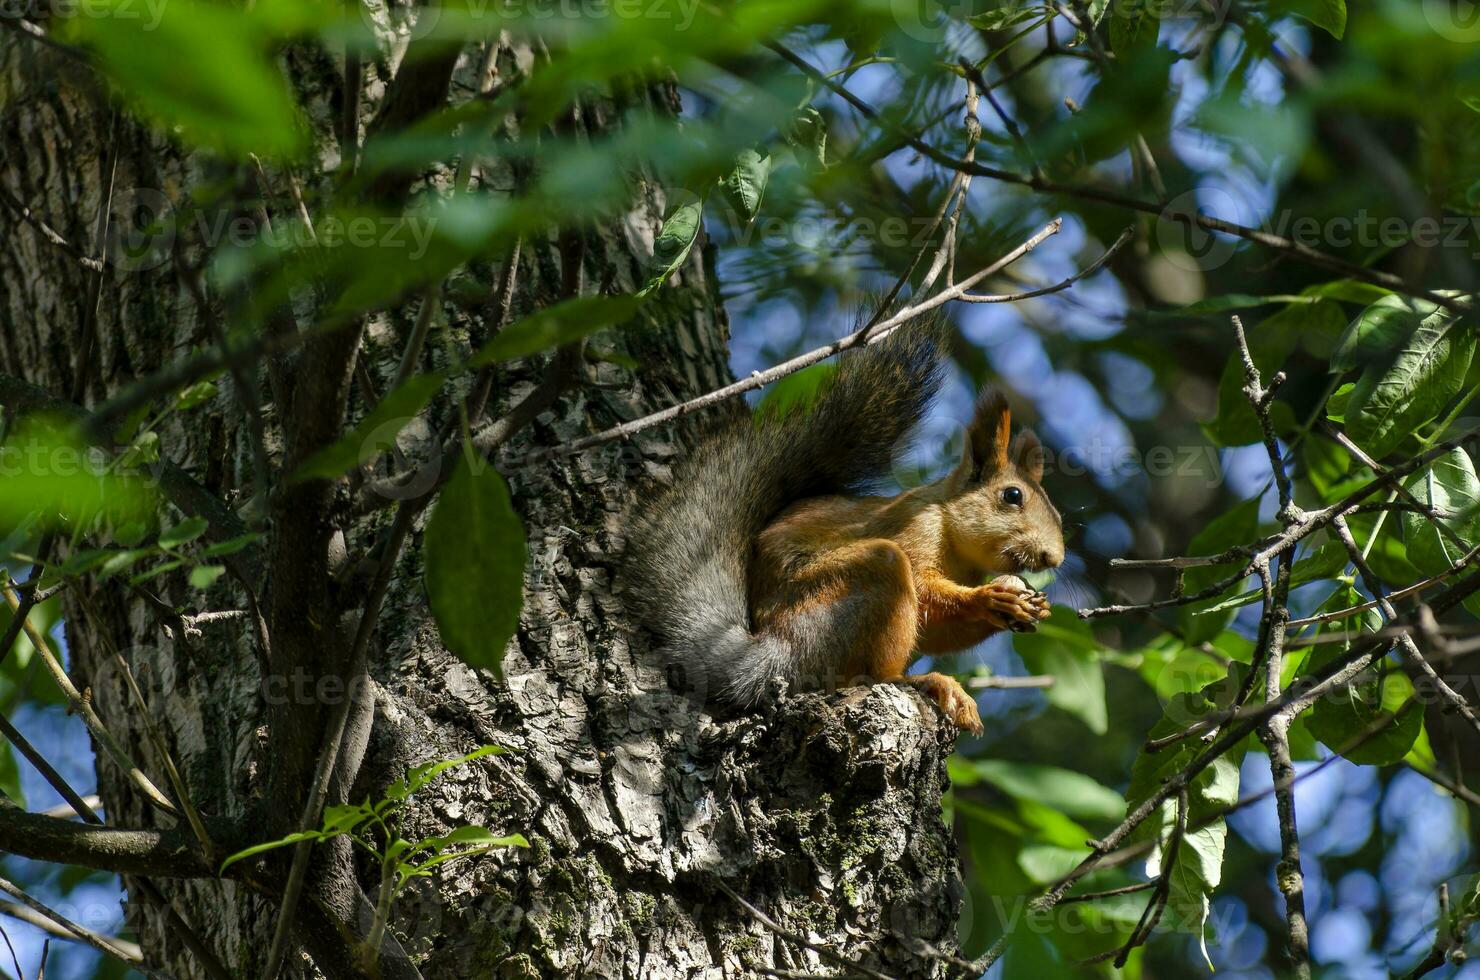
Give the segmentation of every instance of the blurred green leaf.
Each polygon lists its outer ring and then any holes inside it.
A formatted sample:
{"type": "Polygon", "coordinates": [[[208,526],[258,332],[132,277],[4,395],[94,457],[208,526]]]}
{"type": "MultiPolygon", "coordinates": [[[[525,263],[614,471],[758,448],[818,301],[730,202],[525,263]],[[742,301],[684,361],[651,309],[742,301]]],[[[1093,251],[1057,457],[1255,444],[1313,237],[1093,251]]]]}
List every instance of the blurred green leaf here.
{"type": "Polygon", "coordinates": [[[527,356],[572,342],[604,328],[624,323],[632,317],[640,304],[639,297],[589,295],[570,298],[539,310],[507,326],[470,359],[467,366],[475,368],[527,356]]]}
{"type": "Polygon", "coordinates": [[[0,792],[17,806],[23,809],[27,806],[20,780],[20,773],[11,744],[7,742],[0,742],[0,792]]]}
{"type": "MultiPolygon", "coordinates": [[[[1208,556],[1222,553],[1234,547],[1251,543],[1257,535],[1259,520],[1260,498],[1256,496],[1240,502],[1213,519],[1188,545],[1188,554],[1194,556],[1208,556]]],[[[1186,642],[1193,643],[1209,640],[1218,635],[1232,618],[1232,608],[1225,608],[1215,613],[1210,611],[1221,604],[1217,597],[1182,606],[1179,612],[1180,631],[1186,642]]],[[[1234,562],[1188,568],[1182,573],[1182,586],[1185,594],[1196,594],[1236,571],[1242,563],[1234,562]]]]}
{"type": "Polygon", "coordinates": [[[738,215],[747,223],[754,219],[762,202],[772,166],[770,155],[763,155],[752,148],[741,152],[734,169],[724,180],[722,184],[725,193],[738,215]]]}
{"type": "Polygon", "coordinates": [[[158,542],[159,546],[163,548],[173,548],[192,541],[204,534],[208,527],[208,523],[204,518],[196,517],[189,517],[173,527],[161,533],[158,542]]]}
{"type": "Polygon", "coordinates": [[[90,15],[62,19],[64,37],[96,51],[103,69],[136,108],[167,126],[177,126],[186,141],[244,157],[250,153],[272,157],[295,156],[305,148],[307,132],[291,89],[271,54],[273,38],[248,8],[189,0],[178,0],[142,9],[126,0],[102,0],[90,5],[90,15]]]}
{"type": "Polygon", "coordinates": [[[440,371],[411,377],[394,390],[386,394],[365,417],[335,443],[318,451],[296,469],[290,479],[295,482],[317,479],[333,479],[370,460],[393,445],[397,436],[421,411],[446,380],[446,375],[440,371]]]}
{"type": "Polygon", "coordinates": [[[820,169],[826,167],[827,128],[825,119],[817,109],[807,106],[800,111],[785,134],[787,140],[796,150],[804,166],[814,165],[820,169]]]}
{"type": "Polygon", "coordinates": [[[1271,7],[1273,12],[1296,15],[1325,30],[1338,40],[1343,39],[1347,21],[1347,12],[1345,0],[1272,0],[1271,7]]]}
{"type": "Polygon", "coordinates": [[[1036,631],[1013,634],[1013,647],[1032,673],[1054,676],[1055,682],[1046,692],[1050,704],[1080,719],[1095,734],[1102,735],[1109,729],[1103,674],[1093,634],[1087,625],[1066,607],[1055,606],[1049,619],[1039,623],[1036,631]]]}
{"type": "Polygon", "coordinates": [[[1070,770],[1039,764],[991,759],[967,761],[973,775],[1012,797],[1033,801],[1073,817],[1084,819],[1118,820],[1124,816],[1124,802],[1120,794],[1102,785],[1089,776],[1070,770]]]}
{"type": "MultiPolygon", "coordinates": [[[[1409,752],[1423,725],[1422,711],[1417,706],[1398,715],[1397,711],[1413,693],[1413,685],[1400,669],[1380,659],[1350,684],[1337,689],[1320,698],[1305,716],[1307,729],[1327,747],[1357,764],[1386,765],[1399,761],[1409,752]],[[1386,722],[1390,722],[1383,730],[1373,733],[1386,722]]],[[[1317,635],[1367,634],[1376,632],[1383,627],[1383,617],[1377,609],[1368,610],[1322,624],[1317,635]]],[[[1302,674],[1313,672],[1350,653],[1362,641],[1345,638],[1314,647],[1302,674]]],[[[1320,608],[1319,612],[1328,613],[1358,606],[1367,598],[1350,585],[1337,589],[1320,608]]]]}
{"type": "Polygon", "coordinates": [[[969,15],[966,19],[971,26],[987,31],[999,31],[1032,20],[1040,19],[1044,16],[1042,7],[1024,0],[993,0],[987,11],[969,15]]]}
{"type": "Polygon", "coordinates": [[[202,381],[182,389],[176,396],[175,406],[178,411],[188,411],[208,402],[216,396],[218,392],[217,386],[211,381],[202,381]]]}
{"type": "Polygon", "coordinates": [[[130,472],[119,463],[111,463],[101,450],[83,445],[66,428],[38,418],[25,419],[0,446],[0,527],[18,527],[35,514],[46,527],[87,527],[97,520],[117,526],[132,521],[148,521],[155,505],[155,481],[148,472],[130,472]]]}
{"type": "Polygon", "coordinates": [[[1300,453],[1304,468],[1304,475],[1323,501],[1334,499],[1336,488],[1345,484],[1352,465],[1352,459],[1349,453],[1333,439],[1312,434],[1302,442],[1300,453]]]}
{"type": "Polygon", "coordinates": [[[192,569],[189,575],[189,582],[192,587],[198,589],[207,589],[227,571],[223,565],[201,565],[192,569]]]}
{"type": "Polygon", "coordinates": [[[1108,34],[1111,51],[1119,58],[1135,57],[1141,49],[1154,47],[1157,42],[1160,23],[1160,12],[1152,3],[1140,3],[1128,4],[1112,3],[1108,34]]]}
{"type": "Polygon", "coordinates": [[[1346,413],[1355,384],[1349,382],[1341,385],[1335,390],[1327,400],[1326,409],[1327,417],[1333,421],[1344,422],[1346,413]]]}
{"type": "Polygon", "coordinates": [[[781,378],[771,386],[757,404],[753,417],[756,425],[764,425],[768,419],[783,417],[794,412],[808,412],[836,375],[837,365],[835,359],[814,364],[781,378]]]}

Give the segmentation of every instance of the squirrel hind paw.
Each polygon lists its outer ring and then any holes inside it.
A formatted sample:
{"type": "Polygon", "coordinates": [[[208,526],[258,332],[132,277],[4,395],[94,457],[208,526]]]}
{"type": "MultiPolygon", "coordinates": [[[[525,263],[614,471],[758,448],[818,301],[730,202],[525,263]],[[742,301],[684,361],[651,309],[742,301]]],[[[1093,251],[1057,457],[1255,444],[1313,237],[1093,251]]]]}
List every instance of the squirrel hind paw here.
{"type": "Polygon", "coordinates": [[[901,681],[917,688],[933,700],[936,704],[958,728],[976,735],[983,735],[984,729],[976,702],[955,678],[933,672],[928,674],[904,677],[901,681]]]}

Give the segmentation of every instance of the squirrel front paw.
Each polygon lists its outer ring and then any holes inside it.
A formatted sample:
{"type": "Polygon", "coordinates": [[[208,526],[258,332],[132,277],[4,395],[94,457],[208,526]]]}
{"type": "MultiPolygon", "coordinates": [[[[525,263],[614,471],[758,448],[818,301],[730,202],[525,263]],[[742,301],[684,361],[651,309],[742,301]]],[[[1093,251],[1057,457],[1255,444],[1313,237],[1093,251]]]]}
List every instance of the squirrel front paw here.
{"type": "Polygon", "coordinates": [[[916,687],[933,700],[958,728],[980,736],[984,731],[976,702],[965,690],[955,678],[939,673],[934,672],[923,675],[907,676],[902,681],[916,687]]]}
{"type": "Polygon", "coordinates": [[[1002,627],[1016,631],[1030,631],[1036,628],[1037,623],[1050,616],[1050,604],[1046,595],[1029,587],[1023,580],[1013,575],[1003,575],[976,590],[981,609],[986,618],[997,620],[1002,627]]]}

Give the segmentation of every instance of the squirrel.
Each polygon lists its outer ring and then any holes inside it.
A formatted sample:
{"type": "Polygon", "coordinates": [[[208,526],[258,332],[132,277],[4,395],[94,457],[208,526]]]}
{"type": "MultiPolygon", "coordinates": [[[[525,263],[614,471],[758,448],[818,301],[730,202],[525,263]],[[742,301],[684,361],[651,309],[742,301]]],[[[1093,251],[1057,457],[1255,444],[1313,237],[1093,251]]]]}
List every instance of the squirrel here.
{"type": "Polygon", "coordinates": [[[937,323],[916,319],[872,344],[842,353],[836,371],[806,408],[744,416],[712,433],[676,470],[669,486],[638,505],[632,521],[626,567],[630,602],[661,641],[673,680],[698,685],[711,701],[741,708],[756,707],[779,676],[795,687],[831,687],[854,682],[908,683],[925,693],[960,729],[983,732],[977,704],[954,678],[940,673],[905,675],[906,667],[920,655],[961,651],[1004,629],[1031,630],[1050,613],[1046,596],[1027,587],[1014,573],[1057,567],[1065,557],[1061,518],[1040,485],[1044,462],[1041,442],[1027,429],[1010,442],[1010,410],[1004,397],[990,386],[980,393],[959,463],[942,479],[892,497],[867,494],[889,471],[895,447],[919,424],[944,375],[943,335],[937,323]]]}

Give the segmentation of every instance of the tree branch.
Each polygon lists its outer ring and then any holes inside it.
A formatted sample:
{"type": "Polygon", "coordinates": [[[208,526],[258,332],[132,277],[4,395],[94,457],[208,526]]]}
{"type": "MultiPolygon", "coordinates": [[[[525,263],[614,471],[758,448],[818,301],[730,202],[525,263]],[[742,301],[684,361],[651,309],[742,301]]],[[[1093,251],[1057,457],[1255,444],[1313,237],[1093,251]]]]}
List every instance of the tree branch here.
{"type": "Polygon", "coordinates": [[[1356,265],[1283,237],[1196,212],[1177,211],[1155,202],[1144,201],[1098,187],[1064,184],[955,158],[903,129],[845,87],[824,74],[779,42],[766,40],[765,46],[846,101],[866,117],[895,133],[920,154],[948,169],[1027,187],[1040,193],[1055,194],[1101,203],[1154,216],[1166,220],[1244,239],[1275,249],[1307,264],[1427,300],[1439,306],[1461,313],[1474,308],[1469,301],[1440,295],[1410,282],[1399,276],[1356,265]]]}

